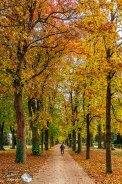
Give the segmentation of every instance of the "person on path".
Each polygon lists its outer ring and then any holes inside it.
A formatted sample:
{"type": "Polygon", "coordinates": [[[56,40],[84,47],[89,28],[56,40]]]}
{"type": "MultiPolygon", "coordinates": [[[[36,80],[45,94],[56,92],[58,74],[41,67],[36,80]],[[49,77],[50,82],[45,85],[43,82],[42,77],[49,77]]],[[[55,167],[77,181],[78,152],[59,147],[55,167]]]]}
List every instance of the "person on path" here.
{"type": "Polygon", "coordinates": [[[61,154],[64,154],[64,151],[65,147],[63,143],[62,143],[60,147],[61,151],[61,154]]]}

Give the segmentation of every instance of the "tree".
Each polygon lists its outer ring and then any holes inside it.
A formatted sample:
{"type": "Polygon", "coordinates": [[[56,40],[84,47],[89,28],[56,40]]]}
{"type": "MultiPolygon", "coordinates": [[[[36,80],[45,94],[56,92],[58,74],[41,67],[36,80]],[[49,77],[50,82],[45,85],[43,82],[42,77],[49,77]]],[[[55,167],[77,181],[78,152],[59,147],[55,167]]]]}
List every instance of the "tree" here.
{"type": "Polygon", "coordinates": [[[0,21],[1,29],[0,27],[1,37],[5,38],[2,40],[2,45],[4,45],[4,52],[8,51],[6,56],[8,63],[4,65],[7,73],[12,78],[14,91],[14,105],[16,114],[17,128],[17,138],[16,161],[17,163],[26,161],[26,151],[25,134],[25,130],[26,126],[23,107],[22,100],[23,102],[23,88],[25,84],[28,80],[32,79],[38,76],[47,68],[50,61],[48,59],[42,63],[41,70],[36,71],[32,76],[28,73],[29,67],[29,62],[31,62],[31,53],[36,53],[36,47],[40,47],[41,56],[43,59],[43,53],[45,52],[45,48],[49,48],[54,49],[58,47],[57,40],[54,45],[54,39],[59,39],[61,34],[66,34],[68,30],[68,26],[62,26],[64,20],[68,19],[72,14],[71,9],[73,4],[65,3],[64,5],[59,2],[51,4],[51,1],[28,1],[24,0],[23,2],[17,1],[11,0],[13,1],[7,1],[1,4],[1,14],[0,21]],[[59,20],[63,20],[58,22],[57,27],[55,24],[59,20]],[[66,8],[67,4],[71,5],[66,8]]]}
{"type": "Polygon", "coordinates": [[[118,72],[118,68],[121,64],[120,59],[119,60],[120,54],[119,47],[121,46],[121,42],[120,35],[118,35],[118,25],[122,23],[120,21],[118,24],[118,18],[120,14],[120,4],[117,0],[116,2],[112,1],[108,2],[109,1],[99,2],[93,1],[86,4],[85,0],[83,4],[82,2],[79,7],[79,11],[83,10],[84,14],[84,19],[79,20],[77,24],[77,27],[79,27],[83,34],[86,35],[86,39],[84,43],[88,44],[87,45],[84,49],[84,50],[87,55],[88,52],[87,58],[91,60],[92,61],[92,65],[94,64],[98,70],[105,82],[106,94],[106,170],[107,174],[112,172],[111,157],[111,103],[113,92],[112,93],[113,89],[112,87],[113,80],[116,75],[116,72],[118,72]],[[89,39],[88,37],[89,34],[89,39]]]}

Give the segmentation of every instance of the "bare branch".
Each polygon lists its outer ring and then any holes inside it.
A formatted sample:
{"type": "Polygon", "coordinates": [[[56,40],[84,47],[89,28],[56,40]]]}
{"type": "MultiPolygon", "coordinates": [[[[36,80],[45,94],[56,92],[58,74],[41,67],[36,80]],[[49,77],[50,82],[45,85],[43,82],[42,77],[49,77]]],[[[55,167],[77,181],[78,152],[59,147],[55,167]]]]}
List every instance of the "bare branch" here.
{"type": "Polygon", "coordinates": [[[34,44],[35,43],[36,43],[43,40],[48,38],[52,36],[63,34],[67,33],[67,31],[63,31],[65,32],[60,32],[49,34],[48,35],[41,38],[35,40],[27,45],[27,48],[34,44]]]}

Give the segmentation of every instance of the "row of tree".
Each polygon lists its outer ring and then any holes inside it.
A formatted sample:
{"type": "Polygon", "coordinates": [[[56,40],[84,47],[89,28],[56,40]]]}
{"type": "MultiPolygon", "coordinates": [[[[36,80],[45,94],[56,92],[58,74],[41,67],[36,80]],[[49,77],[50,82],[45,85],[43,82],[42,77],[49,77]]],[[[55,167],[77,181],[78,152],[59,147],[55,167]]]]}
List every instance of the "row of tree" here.
{"type": "Polygon", "coordinates": [[[63,1],[57,0],[58,1],[49,0],[45,1],[41,0],[4,0],[0,5],[0,70],[1,74],[0,79],[1,102],[4,101],[10,108],[9,112],[2,110],[4,106],[2,102],[1,105],[1,112],[6,113],[5,119],[1,116],[1,120],[0,124],[2,129],[7,117],[10,125],[14,124],[11,130],[17,129],[16,140],[17,140],[16,155],[16,162],[26,162],[26,126],[30,128],[32,133],[32,152],[36,155],[40,154],[40,136],[43,141],[43,132],[45,132],[45,148],[48,149],[48,134],[50,130],[50,139],[53,145],[53,140],[59,133],[59,129],[63,131],[62,135],[66,138],[68,138],[70,143],[72,142],[73,150],[76,151],[76,133],[78,133],[78,152],[81,152],[81,134],[87,138],[87,150],[86,159],[90,158],[90,136],[92,132],[93,136],[95,131],[99,127],[99,138],[101,135],[101,127],[105,135],[106,149],[106,173],[112,173],[111,154],[111,131],[121,134],[121,124],[122,120],[121,113],[122,104],[121,93],[121,70],[122,66],[121,57],[121,15],[122,5],[120,0],[113,0],[109,1],[105,0],[98,1],[78,0],[63,1]],[[14,100],[14,110],[9,106],[14,100]],[[15,113],[16,120],[13,118],[15,113]]]}

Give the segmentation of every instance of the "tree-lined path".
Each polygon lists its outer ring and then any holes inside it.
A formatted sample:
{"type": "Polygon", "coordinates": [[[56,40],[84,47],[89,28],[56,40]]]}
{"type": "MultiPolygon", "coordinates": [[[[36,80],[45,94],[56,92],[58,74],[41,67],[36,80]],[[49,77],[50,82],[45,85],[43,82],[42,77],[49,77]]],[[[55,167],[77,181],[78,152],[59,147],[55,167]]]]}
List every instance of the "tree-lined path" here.
{"type": "MultiPolygon", "coordinates": [[[[29,0],[1,0],[0,3],[0,179],[7,181],[9,173],[6,168],[15,174],[15,166],[19,169],[14,178],[19,179],[22,173],[28,172],[31,176],[36,170],[41,169],[50,152],[45,152],[59,142],[65,142],[73,151],[73,157],[77,156],[78,163],[83,163],[82,167],[96,179],[100,183],[112,183],[119,184],[122,180],[122,156],[119,151],[114,155],[115,148],[122,148],[122,28],[122,0],[29,0]],[[10,147],[16,151],[7,150],[7,155],[4,151],[6,145],[10,145],[10,147]],[[92,147],[99,148],[93,151],[92,147]],[[85,145],[85,150],[80,149],[85,145]],[[96,167],[93,167],[93,159],[96,167]],[[42,165],[38,162],[43,160],[42,165]],[[32,154],[30,156],[30,147],[32,154]],[[86,169],[85,165],[89,166],[86,169]]],[[[42,184],[41,180],[47,178],[46,183],[82,183],[87,182],[86,178],[82,172],[67,153],[62,157],[57,146],[51,153],[50,157],[39,177],[42,184]],[[61,181],[57,181],[60,177],[61,181]]],[[[35,177],[33,181],[37,184],[35,177]]]]}
{"type": "Polygon", "coordinates": [[[44,165],[41,169],[39,173],[33,178],[33,180],[32,184],[42,184],[40,183],[47,184],[93,184],[94,182],[93,180],[89,178],[89,177],[83,170],[73,159],[69,154],[68,152],[68,148],[65,149],[65,154],[63,155],[60,154],[59,145],[56,145],[52,150],[50,155],[48,159],[44,165]]]}

